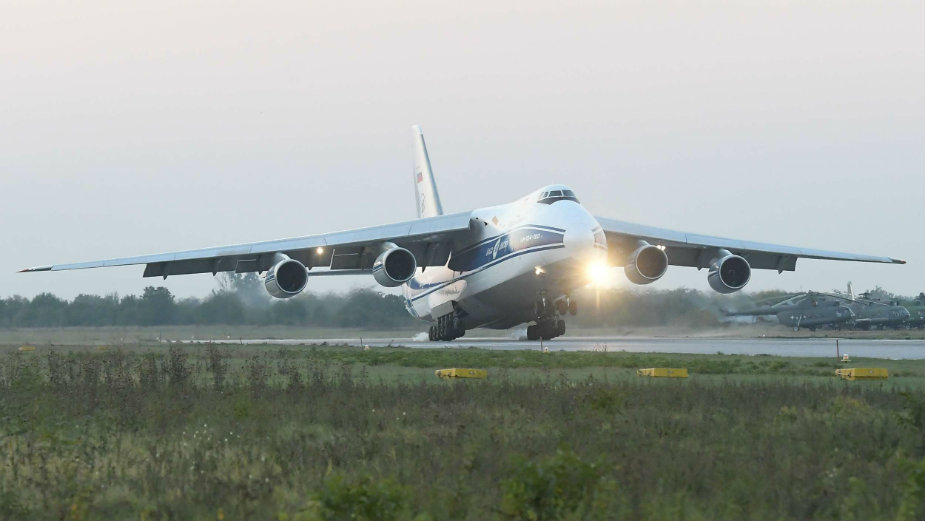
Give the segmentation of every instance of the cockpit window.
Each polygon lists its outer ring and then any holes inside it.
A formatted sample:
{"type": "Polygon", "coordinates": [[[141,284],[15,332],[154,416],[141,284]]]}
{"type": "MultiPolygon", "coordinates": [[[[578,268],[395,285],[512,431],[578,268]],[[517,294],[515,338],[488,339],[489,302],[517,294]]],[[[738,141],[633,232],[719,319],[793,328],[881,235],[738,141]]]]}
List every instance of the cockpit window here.
{"type": "Polygon", "coordinates": [[[537,202],[541,204],[551,204],[561,200],[569,200],[578,203],[578,199],[577,198],[572,190],[553,190],[544,192],[539,195],[537,202]]]}

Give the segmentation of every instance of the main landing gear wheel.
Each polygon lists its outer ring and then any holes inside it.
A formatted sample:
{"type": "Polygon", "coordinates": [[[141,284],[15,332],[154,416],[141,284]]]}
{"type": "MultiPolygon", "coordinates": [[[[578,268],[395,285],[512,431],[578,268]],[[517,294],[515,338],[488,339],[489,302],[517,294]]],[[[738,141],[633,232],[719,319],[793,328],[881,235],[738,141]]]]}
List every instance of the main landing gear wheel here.
{"type": "Polygon", "coordinates": [[[527,331],[527,339],[533,341],[542,339],[545,340],[549,340],[565,334],[566,328],[565,322],[561,320],[556,321],[548,320],[540,322],[537,324],[528,326],[527,331]]]}
{"type": "Polygon", "coordinates": [[[437,325],[431,326],[428,331],[428,337],[430,341],[450,341],[465,335],[465,330],[456,314],[451,313],[437,318],[437,325]]]}

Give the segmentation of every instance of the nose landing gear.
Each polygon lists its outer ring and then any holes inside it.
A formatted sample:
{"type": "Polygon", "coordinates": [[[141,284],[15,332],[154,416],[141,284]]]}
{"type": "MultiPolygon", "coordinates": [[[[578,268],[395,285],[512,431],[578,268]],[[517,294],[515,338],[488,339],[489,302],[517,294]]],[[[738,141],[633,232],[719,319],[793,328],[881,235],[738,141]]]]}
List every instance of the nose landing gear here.
{"type": "Polygon", "coordinates": [[[558,319],[557,312],[564,315],[566,311],[570,311],[568,303],[563,305],[564,301],[560,301],[559,304],[555,304],[547,298],[544,292],[541,293],[535,305],[536,324],[528,326],[527,331],[527,336],[528,340],[548,340],[563,335],[566,329],[564,320],[558,319]]]}

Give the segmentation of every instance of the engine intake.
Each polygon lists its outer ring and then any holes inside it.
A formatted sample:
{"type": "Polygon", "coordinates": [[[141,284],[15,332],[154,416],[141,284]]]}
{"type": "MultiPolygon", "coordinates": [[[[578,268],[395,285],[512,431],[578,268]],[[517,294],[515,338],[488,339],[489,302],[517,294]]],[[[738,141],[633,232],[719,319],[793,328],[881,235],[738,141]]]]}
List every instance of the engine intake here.
{"type": "Polygon", "coordinates": [[[381,285],[387,287],[393,287],[398,286],[408,281],[415,273],[417,266],[415,256],[408,250],[391,244],[386,246],[386,248],[375,261],[373,265],[373,275],[375,280],[381,285]]]}
{"type": "Polygon", "coordinates": [[[751,269],[747,260],[740,256],[725,252],[727,254],[712,262],[710,271],[708,275],[708,282],[712,289],[722,294],[728,294],[742,289],[750,280],[751,269]]]}
{"type": "Polygon", "coordinates": [[[627,279],[636,284],[648,284],[657,280],[663,276],[667,270],[668,266],[668,261],[666,253],[661,249],[648,243],[644,243],[630,255],[629,261],[624,268],[627,279]]]}
{"type": "Polygon", "coordinates": [[[276,298],[291,298],[302,292],[306,286],[308,277],[307,271],[304,265],[300,262],[296,260],[286,258],[280,261],[267,271],[264,282],[267,292],[272,296],[276,298]]]}

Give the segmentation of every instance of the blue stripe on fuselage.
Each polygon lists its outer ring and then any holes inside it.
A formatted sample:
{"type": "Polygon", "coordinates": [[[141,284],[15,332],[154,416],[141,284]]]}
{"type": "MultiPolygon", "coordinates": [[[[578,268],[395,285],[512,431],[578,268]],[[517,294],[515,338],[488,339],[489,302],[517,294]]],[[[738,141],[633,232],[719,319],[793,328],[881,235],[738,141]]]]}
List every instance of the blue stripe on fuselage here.
{"type": "Polygon", "coordinates": [[[524,254],[562,248],[564,248],[564,244],[556,244],[552,245],[539,247],[527,250],[523,250],[498,259],[488,264],[477,270],[463,274],[450,280],[437,283],[423,285],[422,288],[431,288],[427,291],[405,300],[413,301],[428,295],[451,284],[487,269],[502,262],[524,254]]]}
{"type": "Polygon", "coordinates": [[[506,260],[528,253],[555,249],[564,247],[564,229],[532,224],[519,226],[505,233],[482,240],[455,253],[448,263],[448,267],[456,272],[465,272],[458,276],[446,281],[422,284],[414,277],[406,283],[411,290],[427,290],[422,293],[406,299],[409,302],[419,299],[447,286],[506,260]]]}
{"type": "Polygon", "coordinates": [[[512,253],[541,246],[556,244],[562,244],[564,239],[564,230],[530,225],[524,225],[489,239],[481,241],[475,245],[461,250],[452,256],[447,266],[454,271],[461,272],[474,271],[499,258],[505,257],[512,253]]]}

